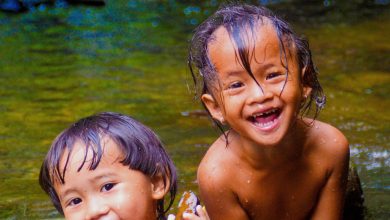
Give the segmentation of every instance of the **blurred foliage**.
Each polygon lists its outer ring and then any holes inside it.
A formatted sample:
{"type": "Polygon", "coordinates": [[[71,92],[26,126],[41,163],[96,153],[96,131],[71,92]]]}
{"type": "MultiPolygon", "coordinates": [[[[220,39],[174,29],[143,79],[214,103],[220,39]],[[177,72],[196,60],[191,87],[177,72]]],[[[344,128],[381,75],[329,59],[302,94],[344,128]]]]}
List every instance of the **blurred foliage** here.
{"type": "MultiPolygon", "coordinates": [[[[190,189],[197,193],[196,168],[207,148],[219,134],[206,117],[186,113],[201,109],[200,103],[195,102],[187,87],[191,82],[186,65],[187,44],[193,29],[216,9],[222,1],[161,1],[111,0],[103,7],[62,4],[37,4],[21,14],[0,13],[0,219],[46,219],[60,217],[40,188],[37,182],[40,164],[53,138],[63,129],[77,119],[99,111],[116,111],[130,114],[156,131],[164,142],[178,169],[180,191],[190,189]]],[[[315,61],[320,71],[320,78],[329,102],[319,118],[340,128],[347,136],[351,145],[351,161],[359,173],[366,196],[366,201],[371,219],[386,219],[389,215],[389,160],[390,102],[389,98],[390,80],[390,43],[388,39],[390,28],[389,1],[338,1],[265,0],[248,2],[265,4],[292,23],[295,29],[309,39],[315,61]]]]}

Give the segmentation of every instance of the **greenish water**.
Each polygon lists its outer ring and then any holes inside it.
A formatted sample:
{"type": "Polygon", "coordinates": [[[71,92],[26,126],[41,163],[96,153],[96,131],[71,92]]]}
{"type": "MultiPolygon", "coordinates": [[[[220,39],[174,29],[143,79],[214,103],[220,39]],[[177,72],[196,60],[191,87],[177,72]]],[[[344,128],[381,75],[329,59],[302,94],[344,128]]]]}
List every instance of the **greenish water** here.
{"type": "MultiPolygon", "coordinates": [[[[201,109],[200,105],[194,101],[187,87],[191,82],[186,65],[187,42],[193,28],[216,8],[217,1],[146,1],[133,1],[115,0],[102,7],[93,8],[80,6],[39,8],[30,12],[16,15],[0,13],[0,219],[48,219],[60,217],[38,185],[37,179],[41,162],[52,140],[60,131],[79,118],[101,111],[116,111],[131,115],[152,128],[159,134],[178,167],[180,192],[186,189],[197,191],[196,168],[207,147],[219,134],[206,117],[186,116],[185,112],[201,109]]],[[[337,4],[333,1],[319,1],[304,5],[298,1],[282,1],[269,5],[292,21],[296,30],[309,38],[313,54],[321,74],[320,79],[328,98],[328,103],[319,118],[340,128],[347,136],[351,145],[351,162],[358,170],[364,190],[369,219],[390,219],[390,139],[390,102],[389,98],[390,86],[390,18],[388,1],[376,1],[364,6],[357,1],[337,4]]]]}

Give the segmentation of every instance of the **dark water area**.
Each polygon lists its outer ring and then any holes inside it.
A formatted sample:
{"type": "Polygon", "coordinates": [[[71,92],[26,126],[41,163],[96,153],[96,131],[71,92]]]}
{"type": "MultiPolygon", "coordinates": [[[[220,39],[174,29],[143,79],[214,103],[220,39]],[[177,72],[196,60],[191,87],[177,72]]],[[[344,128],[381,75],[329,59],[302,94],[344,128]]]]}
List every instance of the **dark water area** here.
{"type": "MultiPolygon", "coordinates": [[[[192,30],[218,7],[220,1],[132,1],[116,0],[106,2],[105,6],[40,4],[22,13],[0,12],[0,219],[56,219],[61,218],[39,186],[37,179],[41,163],[51,142],[60,131],[79,118],[101,111],[116,111],[131,115],[156,131],[166,146],[178,169],[179,175],[179,196],[183,190],[191,189],[197,193],[196,172],[197,166],[208,147],[220,133],[212,127],[208,118],[198,113],[202,106],[194,100],[189,88],[192,82],[186,66],[186,58],[188,43],[192,30]]],[[[327,1],[251,1],[265,4],[289,20],[297,31],[309,39],[315,61],[320,71],[320,80],[329,101],[319,118],[341,129],[349,139],[351,150],[351,164],[359,173],[365,195],[365,204],[368,210],[367,219],[390,219],[390,213],[390,98],[390,1],[383,0],[327,1]]]]}

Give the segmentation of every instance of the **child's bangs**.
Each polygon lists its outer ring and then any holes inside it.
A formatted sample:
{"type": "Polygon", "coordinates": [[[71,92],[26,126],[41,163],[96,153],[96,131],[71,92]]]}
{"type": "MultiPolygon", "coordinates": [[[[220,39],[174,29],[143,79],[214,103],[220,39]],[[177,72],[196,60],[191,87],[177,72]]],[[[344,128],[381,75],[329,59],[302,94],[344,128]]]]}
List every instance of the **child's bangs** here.
{"type": "Polygon", "coordinates": [[[80,165],[77,169],[77,172],[84,168],[85,165],[88,164],[88,170],[95,170],[98,166],[100,162],[103,155],[103,148],[101,144],[101,139],[99,134],[94,132],[89,131],[87,135],[83,136],[75,137],[63,137],[63,140],[57,142],[53,148],[53,152],[50,163],[53,166],[49,168],[52,174],[52,181],[59,181],[59,183],[64,184],[65,182],[65,174],[68,167],[69,160],[74,148],[74,145],[78,142],[85,146],[84,149],[84,155],[80,165]],[[62,154],[55,153],[59,150],[62,154]]]}

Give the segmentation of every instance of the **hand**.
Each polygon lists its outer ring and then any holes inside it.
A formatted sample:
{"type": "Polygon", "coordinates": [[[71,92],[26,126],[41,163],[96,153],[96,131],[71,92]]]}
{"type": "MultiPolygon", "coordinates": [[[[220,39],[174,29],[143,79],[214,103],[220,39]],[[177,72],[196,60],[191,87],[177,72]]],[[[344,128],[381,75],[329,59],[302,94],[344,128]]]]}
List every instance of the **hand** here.
{"type": "Polygon", "coordinates": [[[183,220],[210,220],[210,219],[207,213],[205,208],[200,205],[197,205],[196,210],[196,211],[198,215],[191,213],[183,213],[183,220]]]}
{"type": "MultiPolygon", "coordinates": [[[[210,219],[204,207],[203,209],[202,206],[198,205],[196,208],[198,215],[197,215],[190,213],[183,213],[182,219],[185,220],[210,220],[210,219]]],[[[168,220],[175,220],[175,216],[172,214],[170,214],[167,219],[168,220]]]]}

